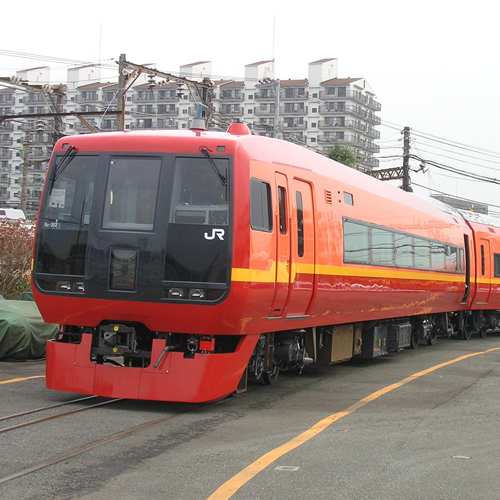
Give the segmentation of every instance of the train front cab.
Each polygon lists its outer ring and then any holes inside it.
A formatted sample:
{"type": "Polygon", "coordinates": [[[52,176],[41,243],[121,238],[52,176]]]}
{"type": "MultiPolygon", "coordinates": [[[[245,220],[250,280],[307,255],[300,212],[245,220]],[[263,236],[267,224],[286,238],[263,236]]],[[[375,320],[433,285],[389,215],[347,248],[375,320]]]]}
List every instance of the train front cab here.
{"type": "Polygon", "coordinates": [[[257,336],[235,331],[242,305],[230,300],[232,235],[232,161],[231,139],[226,144],[221,134],[214,141],[195,134],[187,140],[173,136],[170,140],[172,148],[184,149],[184,153],[164,153],[169,147],[166,137],[104,135],[68,138],[58,142],[49,171],[39,216],[33,270],[33,288],[38,305],[46,322],[63,324],[58,339],[49,343],[47,351],[47,386],[54,389],[118,397],[198,402],[217,399],[235,390],[257,341],[257,336]],[[135,138],[137,150],[127,152],[135,138]],[[159,151],[151,153],[152,144],[159,151]]]}

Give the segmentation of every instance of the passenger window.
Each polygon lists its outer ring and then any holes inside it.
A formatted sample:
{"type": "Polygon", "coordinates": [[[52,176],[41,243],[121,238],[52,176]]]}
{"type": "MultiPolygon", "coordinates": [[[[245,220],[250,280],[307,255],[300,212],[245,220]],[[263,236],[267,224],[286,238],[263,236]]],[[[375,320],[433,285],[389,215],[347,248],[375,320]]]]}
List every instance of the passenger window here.
{"type": "Polygon", "coordinates": [[[425,269],[431,269],[431,242],[420,238],[414,238],[414,251],[415,267],[425,269]]]}
{"type": "Polygon", "coordinates": [[[409,268],[413,267],[413,257],[414,253],[413,246],[413,237],[405,234],[400,234],[396,233],[395,236],[396,267],[400,267],[409,268]]]}
{"type": "Polygon", "coordinates": [[[393,237],[392,233],[386,230],[373,227],[371,230],[371,241],[372,261],[374,264],[385,265],[393,265],[393,237]]]}
{"type": "Polygon", "coordinates": [[[285,235],[287,232],[287,221],[286,198],[286,191],[284,187],[279,186],[278,190],[279,218],[280,234],[285,235]]]}
{"type": "Polygon", "coordinates": [[[481,273],[484,277],[485,273],[485,258],[484,245],[481,245],[481,273]]]}
{"type": "Polygon", "coordinates": [[[273,227],[272,220],[272,204],[270,184],[258,179],[252,178],[250,184],[250,220],[252,229],[268,232],[272,232],[273,227]]]}
{"type": "Polygon", "coordinates": [[[441,243],[437,242],[431,242],[431,265],[433,270],[442,271],[446,271],[445,256],[445,245],[441,243]]]}
{"type": "Polygon", "coordinates": [[[344,231],[344,261],[346,262],[369,263],[369,228],[363,225],[354,223],[349,221],[345,221],[343,229],[344,231]]]}
{"type": "Polygon", "coordinates": [[[500,254],[495,253],[494,256],[494,276],[496,277],[500,277],[500,254]]]}
{"type": "Polygon", "coordinates": [[[298,256],[303,258],[304,252],[304,233],[303,212],[302,195],[298,190],[296,193],[297,215],[297,220],[298,242],[298,256]]]}

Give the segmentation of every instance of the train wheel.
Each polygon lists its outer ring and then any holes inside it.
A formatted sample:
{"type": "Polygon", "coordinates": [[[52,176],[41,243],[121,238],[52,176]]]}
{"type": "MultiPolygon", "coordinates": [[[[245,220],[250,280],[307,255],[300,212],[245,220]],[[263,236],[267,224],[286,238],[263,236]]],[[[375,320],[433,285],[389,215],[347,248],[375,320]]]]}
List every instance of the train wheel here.
{"type": "Polygon", "coordinates": [[[481,338],[485,338],[487,334],[487,330],[486,327],[483,327],[479,329],[478,333],[478,337],[481,338]]]}
{"type": "Polygon", "coordinates": [[[462,331],[462,340],[470,340],[472,336],[472,331],[470,327],[464,322],[464,327],[462,331]]]}
{"type": "Polygon", "coordinates": [[[267,373],[267,372],[262,373],[262,381],[264,385],[274,385],[276,382],[278,378],[279,374],[279,365],[274,365],[271,373],[267,373]]]}
{"type": "Polygon", "coordinates": [[[410,347],[411,349],[415,349],[418,348],[419,344],[419,339],[415,332],[412,332],[411,334],[410,343],[410,347]]]}
{"type": "Polygon", "coordinates": [[[431,346],[435,345],[437,341],[437,331],[434,329],[433,329],[430,334],[427,340],[428,345],[431,346]]]}

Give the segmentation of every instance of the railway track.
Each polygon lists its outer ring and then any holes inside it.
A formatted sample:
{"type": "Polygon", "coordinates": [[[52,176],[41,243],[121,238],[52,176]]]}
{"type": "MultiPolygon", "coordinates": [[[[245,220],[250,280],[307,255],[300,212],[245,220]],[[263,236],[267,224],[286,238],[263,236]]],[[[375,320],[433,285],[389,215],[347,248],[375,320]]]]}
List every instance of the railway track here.
{"type": "MultiPolygon", "coordinates": [[[[203,409],[220,403],[221,401],[216,402],[201,404],[183,411],[157,419],[133,428],[96,441],[63,454],[55,456],[0,478],[0,485],[7,482],[27,475],[31,473],[50,466],[112,442],[140,432],[170,420],[176,419],[188,413],[203,409]]],[[[57,414],[5,428],[0,430],[0,434],[31,425],[33,425],[57,418],[95,408],[102,405],[121,401],[121,399],[114,399],[88,406],[84,408],[80,408],[57,414]]],[[[34,410],[32,410],[15,415],[4,417],[0,420],[6,420],[15,418],[24,415],[36,412],[40,412],[74,402],[90,399],[96,396],[91,396],[86,398],[82,398],[64,403],[34,410]]]]}
{"type": "MultiPolygon", "coordinates": [[[[4,476],[0,478],[0,485],[7,482],[27,475],[31,473],[58,463],[112,442],[140,432],[155,426],[182,416],[188,413],[214,406],[224,401],[224,399],[214,402],[195,405],[185,410],[151,421],[130,429],[96,441],[85,445],[70,451],[39,462],[4,476]]],[[[107,400],[62,412],[56,413],[32,420],[16,424],[0,429],[0,435],[16,430],[39,424],[56,419],[94,409],[105,405],[125,401],[122,399],[107,399],[107,400]]],[[[0,423],[6,421],[13,420],[27,416],[52,410],[73,404],[82,403],[97,399],[103,399],[96,396],[87,396],[68,401],[34,409],[2,417],[0,417],[0,423]]],[[[247,392],[252,392],[262,387],[260,383],[253,382],[249,384],[247,392]]],[[[280,384],[289,378],[285,375],[276,382],[280,384]]]]}
{"type": "MultiPolygon", "coordinates": [[[[45,422],[51,420],[82,412],[105,405],[121,401],[121,399],[110,399],[91,405],[74,409],[33,420],[21,423],[0,429],[0,435],[11,431],[45,422]]],[[[18,418],[31,414],[42,412],[69,404],[95,398],[98,396],[90,396],[70,401],[67,402],[31,410],[17,414],[12,415],[0,418],[1,421],[18,418]]]]}

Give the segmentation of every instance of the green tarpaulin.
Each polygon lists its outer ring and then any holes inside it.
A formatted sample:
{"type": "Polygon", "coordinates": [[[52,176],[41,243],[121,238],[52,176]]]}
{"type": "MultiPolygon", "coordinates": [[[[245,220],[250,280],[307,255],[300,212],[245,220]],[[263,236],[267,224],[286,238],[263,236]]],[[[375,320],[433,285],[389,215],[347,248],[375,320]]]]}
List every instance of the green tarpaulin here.
{"type": "Polygon", "coordinates": [[[45,357],[47,340],[54,338],[59,329],[59,325],[49,324],[45,323],[42,318],[35,302],[19,300],[0,300],[0,361],[10,360],[13,361],[25,361],[29,359],[36,359],[45,357]]]}

